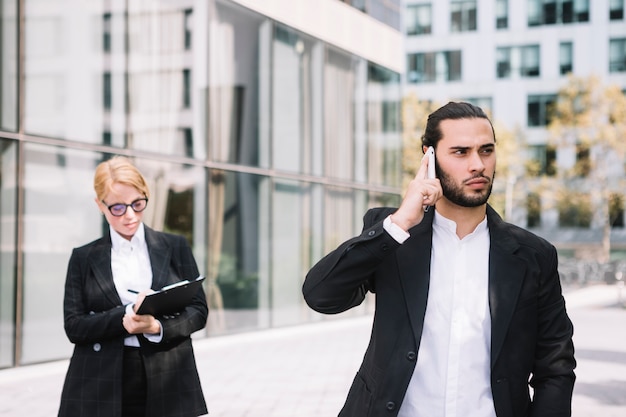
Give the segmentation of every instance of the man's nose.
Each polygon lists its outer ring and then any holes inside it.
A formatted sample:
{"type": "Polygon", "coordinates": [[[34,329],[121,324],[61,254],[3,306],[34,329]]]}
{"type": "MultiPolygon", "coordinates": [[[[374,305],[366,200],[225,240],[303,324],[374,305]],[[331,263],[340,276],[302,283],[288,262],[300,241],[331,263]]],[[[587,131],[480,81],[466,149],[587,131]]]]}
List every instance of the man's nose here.
{"type": "Polygon", "coordinates": [[[484,161],[481,157],[478,152],[474,152],[470,154],[470,162],[469,167],[470,171],[475,172],[480,172],[484,171],[485,167],[484,161]]]}

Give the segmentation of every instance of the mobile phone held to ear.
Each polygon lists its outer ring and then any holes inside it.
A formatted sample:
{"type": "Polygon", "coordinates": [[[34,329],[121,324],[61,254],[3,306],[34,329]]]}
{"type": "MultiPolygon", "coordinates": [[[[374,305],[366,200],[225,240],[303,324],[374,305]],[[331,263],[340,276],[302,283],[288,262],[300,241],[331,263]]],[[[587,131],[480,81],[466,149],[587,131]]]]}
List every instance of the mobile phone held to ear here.
{"type": "MultiPolygon", "coordinates": [[[[431,146],[427,148],[426,153],[427,158],[428,156],[427,178],[429,179],[433,179],[436,177],[435,170],[435,161],[434,148],[431,146]]],[[[424,206],[424,212],[428,212],[430,206],[425,205],[427,206],[424,206]]]]}
{"type": "Polygon", "coordinates": [[[429,179],[433,179],[436,177],[435,170],[435,159],[434,148],[431,146],[427,148],[426,154],[428,158],[428,165],[427,178],[429,179]]]}

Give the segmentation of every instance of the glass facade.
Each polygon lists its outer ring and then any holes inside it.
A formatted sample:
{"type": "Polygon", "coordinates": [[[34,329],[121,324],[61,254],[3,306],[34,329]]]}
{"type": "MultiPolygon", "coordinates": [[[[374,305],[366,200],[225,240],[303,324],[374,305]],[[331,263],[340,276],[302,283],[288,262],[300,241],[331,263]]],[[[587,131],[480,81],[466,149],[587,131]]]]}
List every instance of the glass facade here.
{"type": "MultiPolygon", "coordinates": [[[[23,28],[18,26],[17,0],[2,2],[0,17],[0,152],[0,368],[70,357],[72,347],[63,330],[63,286],[71,249],[98,238],[109,229],[94,202],[92,179],[96,164],[116,153],[131,157],[149,180],[152,195],[143,219],[149,227],[184,235],[191,243],[201,272],[208,277],[205,288],[211,312],[207,327],[196,336],[203,337],[310,322],[322,319],[304,304],[300,288],[309,267],[340,242],[360,231],[362,215],[368,207],[399,204],[401,182],[400,75],[229,1],[127,2],[120,0],[78,3],[67,0],[23,0],[23,28]],[[21,30],[25,44],[17,42],[21,30]]],[[[349,314],[360,314],[367,304],[349,314]]]]}

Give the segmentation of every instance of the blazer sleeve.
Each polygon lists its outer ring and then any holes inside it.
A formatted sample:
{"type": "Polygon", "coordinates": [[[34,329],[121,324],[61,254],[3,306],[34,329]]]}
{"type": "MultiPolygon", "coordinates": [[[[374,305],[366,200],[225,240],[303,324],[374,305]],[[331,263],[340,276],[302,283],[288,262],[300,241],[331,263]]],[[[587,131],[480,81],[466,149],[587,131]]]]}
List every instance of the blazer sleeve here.
{"type": "Polygon", "coordinates": [[[368,291],[375,292],[375,270],[382,260],[400,246],[383,228],[383,221],[386,216],[394,212],[393,208],[370,209],[365,215],[363,221],[364,226],[360,235],[346,241],[315,264],[308,273],[303,284],[303,295],[306,302],[312,309],[321,313],[334,314],[343,312],[362,303],[368,291]]]}
{"type": "Polygon", "coordinates": [[[531,416],[536,417],[542,416],[567,417],[571,416],[571,404],[573,388],[575,380],[574,370],[576,363],[574,356],[574,348],[572,340],[573,326],[567,314],[558,272],[558,265],[556,249],[552,246],[549,255],[549,262],[545,267],[546,274],[538,293],[537,336],[533,374],[530,383],[534,390],[534,396],[531,416]]]}

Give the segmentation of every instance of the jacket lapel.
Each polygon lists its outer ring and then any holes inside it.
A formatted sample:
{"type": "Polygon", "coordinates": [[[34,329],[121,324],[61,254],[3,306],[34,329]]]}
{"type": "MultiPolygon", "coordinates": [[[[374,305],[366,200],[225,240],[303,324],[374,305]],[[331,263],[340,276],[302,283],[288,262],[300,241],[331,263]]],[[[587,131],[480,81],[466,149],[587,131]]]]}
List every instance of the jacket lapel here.
{"type": "Polygon", "coordinates": [[[144,225],[146,242],[148,247],[149,256],[153,274],[152,287],[153,290],[158,290],[169,284],[168,279],[168,274],[171,255],[169,248],[158,234],[156,231],[144,225]]]}
{"type": "Polygon", "coordinates": [[[410,230],[411,237],[397,250],[396,255],[401,284],[403,288],[408,311],[417,347],[420,343],[427,303],[430,278],[430,266],[432,243],[432,223],[434,216],[434,210],[430,210],[421,223],[410,230]]]}
{"type": "Polygon", "coordinates": [[[96,282],[107,299],[109,299],[113,305],[121,305],[121,300],[117,292],[113,279],[111,267],[111,243],[110,234],[106,233],[98,244],[94,246],[92,250],[93,252],[89,257],[92,270],[94,274],[96,282]]]}
{"type": "Polygon", "coordinates": [[[502,347],[523,283],[527,265],[514,254],[519,245],[515,239],[507,230],[505,224],[493,209],[489,206],[487,213],[491,243],[490,248],[489,271],[489,303],[492,323],[491,346],[491,366],[493,367],[502,347]]]}

